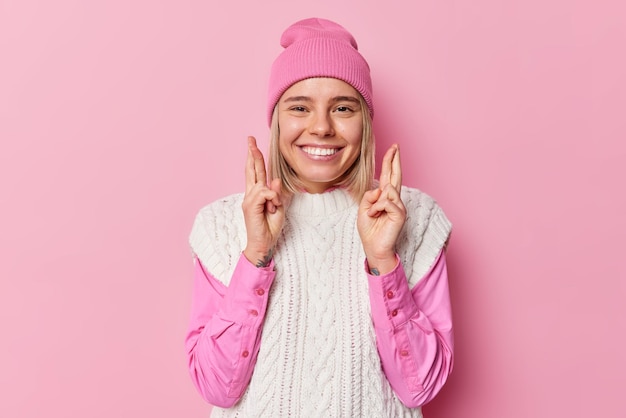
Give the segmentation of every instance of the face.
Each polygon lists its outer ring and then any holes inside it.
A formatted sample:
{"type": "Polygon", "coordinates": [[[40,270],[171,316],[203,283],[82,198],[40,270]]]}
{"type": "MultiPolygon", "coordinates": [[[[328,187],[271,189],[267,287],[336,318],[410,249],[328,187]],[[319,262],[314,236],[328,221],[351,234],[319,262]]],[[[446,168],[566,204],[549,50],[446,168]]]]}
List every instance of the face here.
{"type": "Polygon", "coordinates": [[[282,95],[278,103],[279,145],[280,152],[309,193],[321,193],[337,184],[360,155],[363,127],[363,117],[358,92],[350,85],[340,80],[332,78],[309,78],[294,84],[282,95]]]}

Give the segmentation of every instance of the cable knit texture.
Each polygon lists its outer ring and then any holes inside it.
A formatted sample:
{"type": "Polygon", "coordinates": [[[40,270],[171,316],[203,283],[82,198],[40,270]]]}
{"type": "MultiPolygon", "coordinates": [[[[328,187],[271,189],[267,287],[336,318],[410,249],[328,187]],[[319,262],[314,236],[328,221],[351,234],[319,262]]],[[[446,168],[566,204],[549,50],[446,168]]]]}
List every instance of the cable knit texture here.
{"type": "MultiPolygon", "coordinates": [[[[277,274],[271,290],[258,358],[250,384],[239,402],[230,409],[213,408],[212,417],[272,417],[283,416],[308,417],[422,417],[420,409],[407,409],[395,396],[381,369],[370,312],[367,277],[363,268],[364,253],[356,226],[357,205],[345,190],[338,189],[322,194],[295,194],[287,211],[286,221],[274,255],[277,274]]],[[[227,286],[246,241],[246,235],[241,206],[243,195],[239,194],[217,201],[201,210],[193,227],[190,239],[192,249],[207,269],[227,286]]],[[[434,262],[448,238],[451,226],[442,211],[430,197],[417,190],[404,187],[402,197],[409,217],[398,241],[397,249],[411,287],[418,283],[434,262]]]]}

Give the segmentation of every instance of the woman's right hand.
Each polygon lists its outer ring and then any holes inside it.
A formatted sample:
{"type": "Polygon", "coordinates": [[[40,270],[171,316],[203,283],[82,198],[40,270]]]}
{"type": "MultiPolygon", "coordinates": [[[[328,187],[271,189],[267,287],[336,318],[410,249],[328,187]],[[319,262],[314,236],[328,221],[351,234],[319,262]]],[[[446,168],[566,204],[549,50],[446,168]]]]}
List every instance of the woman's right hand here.
{"type": "Polygon", "coordinates": [[[264,159],[263,155],[256,145],[256,139],[250,135],[248,139],[248,155],[246,165],[246,190],[242,206],[247,234],[247,245],[243,252],[247,259],[258,267],[268,266],[272,258],[274,248],[283,226],[285,218],[285,206],[282,200],[280,179],[273,179],[268,187],[264,159]]]}

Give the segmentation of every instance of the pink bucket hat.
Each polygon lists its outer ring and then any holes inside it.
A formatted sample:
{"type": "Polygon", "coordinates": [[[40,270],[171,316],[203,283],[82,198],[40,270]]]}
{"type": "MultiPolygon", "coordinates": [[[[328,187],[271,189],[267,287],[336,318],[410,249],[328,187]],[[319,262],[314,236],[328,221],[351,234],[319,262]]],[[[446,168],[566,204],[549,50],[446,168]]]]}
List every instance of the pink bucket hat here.
{"type": "Polygon", "coordinates": [[[372,97],[372,86],[369,66],[365,60],[358,51],[358,47],[355,39],[346,29],[334,22],[319,18],[310,18],[296,22],[286,29],[282,35],[280,42],[281,46],[285,48],[272,65],[269,84],[268,105],[268,121],[270,125],[274,108],[283,93],[293,84],[304,79],[315,77],[327,77],[339,79],[349,84],[359,92],[367,104],[371,117],[374,112],[372,97]]]}

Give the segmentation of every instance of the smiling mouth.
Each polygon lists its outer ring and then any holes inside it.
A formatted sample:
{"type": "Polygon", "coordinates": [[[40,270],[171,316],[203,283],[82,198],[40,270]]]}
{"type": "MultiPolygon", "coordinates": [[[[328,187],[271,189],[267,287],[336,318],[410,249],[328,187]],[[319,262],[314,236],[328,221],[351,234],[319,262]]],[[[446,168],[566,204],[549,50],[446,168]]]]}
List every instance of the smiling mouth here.
{"type": "Polygon", "coordinates": [[[306,153],[310,155],[319,156],[328,156],[336,154],[340,149],[336,148],[321,148],[304,146],[300,148],[306,153]]]}

